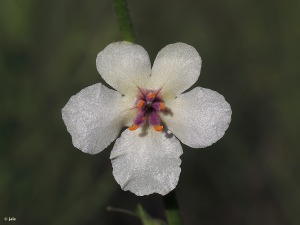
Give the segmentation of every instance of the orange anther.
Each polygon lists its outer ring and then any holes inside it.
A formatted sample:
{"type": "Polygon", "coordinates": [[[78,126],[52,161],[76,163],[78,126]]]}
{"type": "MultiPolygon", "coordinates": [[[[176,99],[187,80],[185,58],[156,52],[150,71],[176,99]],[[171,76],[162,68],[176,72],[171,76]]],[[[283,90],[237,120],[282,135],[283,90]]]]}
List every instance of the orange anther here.
{"type": "Polygon", "coordinates": [[[144,106],[145,102],[146,101],[140,100],[137,105],[138,108],[142,108],[144,106]]]}
{"type": "Polygon", "coordinates": [[[146,120],[146,116],[142,117],[142,120],[145,121],[146,120]]]}
{"type": "Polygon", "coordinates": [[[157,131],[161,132],[163,130],[163,126],[161,125],[156,125],[152,127],[157,131]]]}
{"type": "Polygon", "coordinates": [[[127,129],[131,130],[129,131],[133,131],[136,130],[139,126],[136,124],[135,124],[127,129]]]}
{"type": "Polygon", "coordinates": [[[164,103],[160,102],[160,106],[161,110],[165,110],[165,106],[164,103]]]}
{"type": "Polygon", "coordinates": [[[155,94],[150,92],[149,94],[148,92],[148,98],[153,99],[155,96],[155,94]]]}

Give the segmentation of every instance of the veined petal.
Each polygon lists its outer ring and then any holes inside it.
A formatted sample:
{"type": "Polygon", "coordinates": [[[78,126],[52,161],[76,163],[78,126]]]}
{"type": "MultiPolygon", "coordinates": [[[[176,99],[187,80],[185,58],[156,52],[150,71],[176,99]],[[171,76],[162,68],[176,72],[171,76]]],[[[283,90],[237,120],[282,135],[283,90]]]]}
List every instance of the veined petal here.
{"type": "Polygon", "coordinates": [[[158,89],[162,88],[161,93],[165,98],[171,97],[175,97],[183,92],[193,85],[197,80],[200,74],[201,65],[202,61],[198,53],[195,48],[191,46],[184,43],[176,43],[168,45],[161,50],[158,54],[154,62],[150,79],[150,87],[154,89],[158,89]]]}
{"type": "Polygon", "coordinates": [[[122,101],[122,94],[110,89],[99,83],[83,89],[78,93],[70,98],[68,102],[62,110],[62,117],[69,133],[71,133],[73,145],[85,153],[94,154],[98,153],[105,149],[110,143],[116,139],[123,125],[123,120],[125,116],[124,109],[124,105],[122,101]]]}
{"type": "Polygon", "coordinates": [[[128,95],[132,93],[136,94],[137,86],[144,86],[149,78],[151,71],[151,65],[149,57],[147,51],[141,46],[129,42],[123,41],[121,42],[117,42],[110,44],[103,50],[97,55],[96,62],[97,69],[100,74],[105,81],[112,87],[124,95],[128,95]]]}
{"type": "Polygon", "coordinates": [[[149,128],[146,133],[142,133],[141,129],[134,131],[125,130],[119,139],[117,139],[114,147],[111,153],[111,157],[113,169],[113,174],[117,182],[119,183],[123,190],[128,190],[140,196],[147,195],[154,193],[165,195],[176,187],[179,177],[181,169],[180,168],[181,161],[179,157],[182,153],[182,148],[180,143],[175,136],[170,137],[162,132],[158,132],[149,128]]]}
{"type": "Polygon", "coordinates": [[[195,148],[203,148],[211,145],[220,139],[224,134],[230,124],[232,112],[230,106],[226,101],[222,95],[212,90],[199,87],[197,87],[192,90],[179,96],[172,101],[168,102],[168,106],[172,112],[172,116],[166,115],[161,116],[164,122],[166,123],[168,128],[173,132],[180,141],[189,146],[195,148]]]}

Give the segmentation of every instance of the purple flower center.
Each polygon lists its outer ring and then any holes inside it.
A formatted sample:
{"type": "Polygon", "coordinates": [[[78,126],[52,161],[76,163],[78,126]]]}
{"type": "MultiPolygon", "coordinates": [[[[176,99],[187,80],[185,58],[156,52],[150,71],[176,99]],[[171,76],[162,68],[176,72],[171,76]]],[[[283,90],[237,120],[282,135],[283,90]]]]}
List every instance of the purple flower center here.
{"type": "Polygon", "coordinates": [[[165,110],[165,106],[159,92],[160,92],[160,90],[156,91],[154,90],[140,89],[139,87],[139,91],[135,104],[136,109],[138,110],[136,118],[134,119],[134,123],[130,128],[129,126],[129,130],[135,130],[139,127],[143,125],[147,122],[149,122],[149,124],[153,126],[153,128],[157,131],[162,131],[164,127],[160,124],[160,120],[159,113],[160,112],[165,110]]]}

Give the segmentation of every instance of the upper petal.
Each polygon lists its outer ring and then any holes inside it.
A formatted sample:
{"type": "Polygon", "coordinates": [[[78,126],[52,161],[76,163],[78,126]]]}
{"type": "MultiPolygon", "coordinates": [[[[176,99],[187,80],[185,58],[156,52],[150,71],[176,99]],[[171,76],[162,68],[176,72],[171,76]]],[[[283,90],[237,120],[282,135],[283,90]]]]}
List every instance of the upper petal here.
{"type": "Polygon", "coordinates": [[[174,100],[169,102],[168,105],[172,112],[172,116],[162,115],[164,121],[168,127],[177,137],[180,141],[189,146],[195,148],[203,148],[209,146],[219,140],[224,134],[230,124],[232,111],[230,105],[226,101],[222,95],[212,90],[199,87],[197,87],[192,90],[179,96],[179,97],[174,100]]]}
{"type": "Polygon", "coordinates": [[[124,111],[121,94],[104,86],[103,84],[98,83],[83,89],[78,93],[70,98],[68,102],[62,110],[62,117],[67,128],[72,137],[73,145],[77,148],[86,153],[95,154],[105,149],[110,143],[116,139],[123,125],[124,111]]]}
{"type": "Polygon", "coordinates": [[[181,169],[180,168],[181,161],[179,157],[182,153],[182,148],[175,136],[170,137],[161,132],[154,131],[153,129],[149,129],[147,134],[141,132],[141,130],[131,131],[127,129],[122,133],[121,137],[117,140],[111,153],[111,157],[113,169],[113,174],[117,182],[119,183],[123,190],[128,190],[140,196],[144,195],[148,195],[152,193],[157,193],[164,195],[174,189],[177,185],[181,169]]]}
{"type": "Polygon", "coordinates": [[[133,93],[135,94],[137,86],[141,87],[146,83],[148,79],[151,72],[151,65],[150,60],[148,54],[144,48],[139,45],[124,41],[120,42],[117,42],[110,44],[105,48],[97,55],[96,62],[97,69],[102,77],[109,85],[117,90],[124,95],[128,94],[133,93]]]}
{"type": "Polygon", "coordinates": [[[150,87],[154,89],[158,89],[162,88],[161,93],[165,98],[170,97],[174,97],[182,93],[196,82],[200,74],[201,64],[201,59],[198,53],[195,48],[187,44],[183,43],[176,43],[165,46],[158,54],[154,62],[150,79],[150,87]]]}

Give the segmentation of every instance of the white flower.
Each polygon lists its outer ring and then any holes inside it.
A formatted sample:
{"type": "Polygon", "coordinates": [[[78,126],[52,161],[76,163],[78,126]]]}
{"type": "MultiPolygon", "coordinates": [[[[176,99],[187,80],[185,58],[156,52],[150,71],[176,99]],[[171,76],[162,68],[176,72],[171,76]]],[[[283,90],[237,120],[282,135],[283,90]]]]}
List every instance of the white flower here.
{"type": "Polygon", "coordinates": [[[182,148],[178,139],[183,143],[194,148],[203,148],[211,145],[221,138],[228,127],[231,120],[231,108],[222,95],[209,89],[197,87],[186,93],[182,93],[196,82],[200,74],[201,64],[201,59],[198,53],[192,46],[182,43],[169,44],[159,52],[152,67],[147,52],[141,46],[128,42],[117,42],[109,45],[98,54],[96,61],[97,69],[103,78],[114,90],[108,88],[100,83],[85,88],[71,98],[62,110],[62,116],[65,124],[72,137],[73,146],[86,153],[95,154],[101,152],[113,141],[117,138],[119,133],[124,126],[128,127],[116,141],[110,156],[113,168],[113,175],[124,191],[128,190],[138,195],[147,195],[155,192],[164,195],[175,188],[179,180],[182,148]]]}

